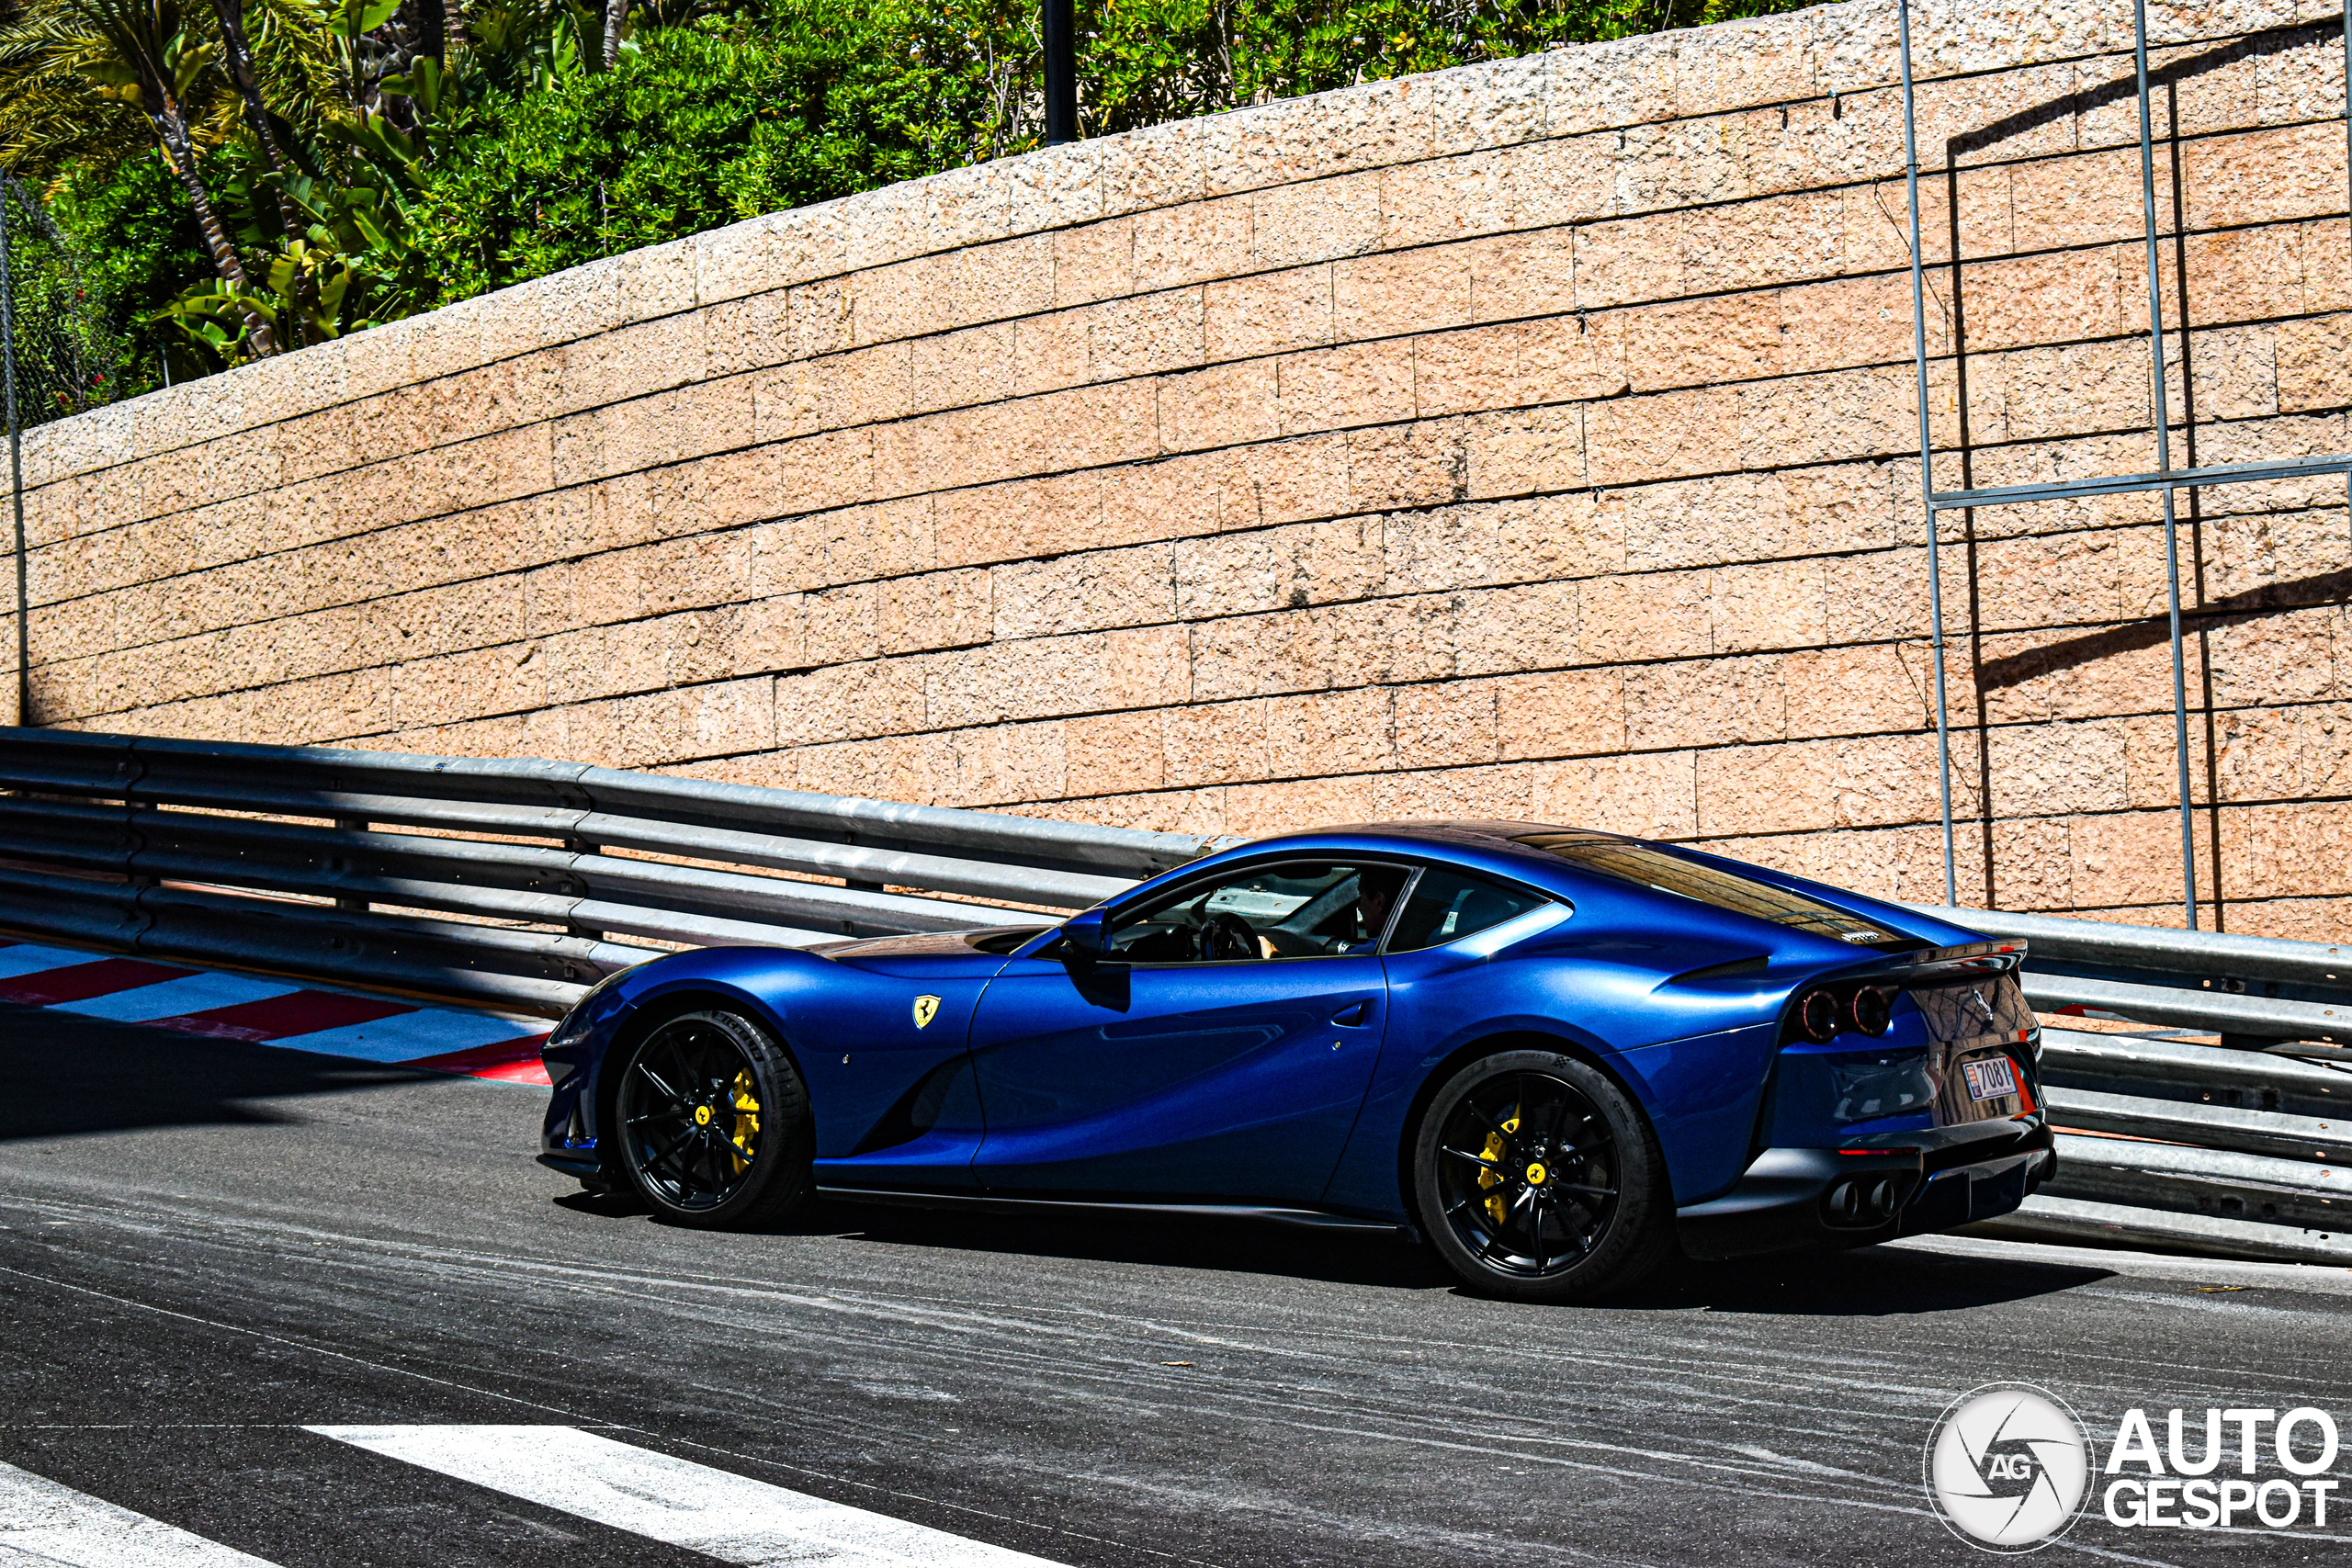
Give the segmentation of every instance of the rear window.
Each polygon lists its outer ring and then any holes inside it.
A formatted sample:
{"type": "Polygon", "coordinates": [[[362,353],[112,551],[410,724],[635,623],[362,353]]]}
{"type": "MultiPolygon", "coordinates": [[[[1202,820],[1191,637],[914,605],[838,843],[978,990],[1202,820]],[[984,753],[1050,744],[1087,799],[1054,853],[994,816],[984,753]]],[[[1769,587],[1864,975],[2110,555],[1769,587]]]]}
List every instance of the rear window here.
{"type": "Polygon", "coordinates": [[[1697,900],[1713,907],[1860,945],[1902,949],[1917,945],[1911,940],[1863,918],[1804,896],[1637,843],[1599,833],[1568,830],[1518,836],[1515,842],[1554,854],[1585,871],[1697,900]]]}

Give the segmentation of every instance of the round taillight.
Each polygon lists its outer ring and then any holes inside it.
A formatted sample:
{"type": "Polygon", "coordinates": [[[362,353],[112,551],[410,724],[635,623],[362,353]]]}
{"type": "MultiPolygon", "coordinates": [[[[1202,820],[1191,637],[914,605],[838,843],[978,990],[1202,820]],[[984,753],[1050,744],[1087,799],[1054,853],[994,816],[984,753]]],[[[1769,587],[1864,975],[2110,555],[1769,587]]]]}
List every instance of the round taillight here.
{"type": "Polygon", "coordinates": [[[1865,1035],[1875,1037],[1885,1033],[1892,1021],[1892,1002],[1887,991],[1872,987],[1863,987],[1856,992],[1850,1007],[1851,1019],[1856,1029],[1865,1035]]]}
{"type": "Polygon", "coordinates": [[[1839,1022],[1839,1010],[1834,995],[1826,989],[1816,989],[1808,993],[1800,999],[1797,1011],[1797,1021],[1802,1031],[1809,1038],[1819,1043],[1828,1043],[1838,1033],[1839,1022]]]}

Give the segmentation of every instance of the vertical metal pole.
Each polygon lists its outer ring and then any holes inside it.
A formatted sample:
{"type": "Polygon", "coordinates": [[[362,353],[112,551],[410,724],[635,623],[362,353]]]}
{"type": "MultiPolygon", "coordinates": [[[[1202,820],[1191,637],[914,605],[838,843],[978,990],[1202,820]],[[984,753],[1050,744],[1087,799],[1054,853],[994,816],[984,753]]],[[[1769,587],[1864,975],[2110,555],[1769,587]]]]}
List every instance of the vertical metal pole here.
{"type": "MultiPolygon", "coordinates": [[[[2166,394],[2148,64],[2145,0],[2135,0],[2135,46],[2153,382],[2153,394],[2158,472],[2170,474],[2168,400],[2166,394]]],[[[2192,805],[2190,792],[2175,492],[2169,484],[2162,490],[2166,566],[2185,913],[2188,930],[2199,929],[2192,805]]]]}
{"type": "Polygon", "coordinates": [[[13,193],[13,182],[0,176],[0,384],[4,384],[11,471],[17,588],[17,649],[18,700],[17,723],[21,726],[32,723],[28,658],[28,556],[24,510],[15,339],[13,271],[6,207],[13,193]]]}
{"type": "Polygon", "coordinates": [[[1046,145],[1070,143],[1077,140],[1073,0],[1041,0],[1046,145]]]}
{"type": "Polygon", "coordinates": [[[1957,905],[1951,776],[1945,662],[1944,618],[1941,604],[1937,512],[1932,498],[1931,440],[1928,383],[1924,326],[1923,243],[1919,203],[1915,100],[1907,0],[1899,0],[1898,8],[1910,239],[1911,280],[1922,501],[1927,541],[1934,687],[1939,758],[1945,905],[1957,905]]]}

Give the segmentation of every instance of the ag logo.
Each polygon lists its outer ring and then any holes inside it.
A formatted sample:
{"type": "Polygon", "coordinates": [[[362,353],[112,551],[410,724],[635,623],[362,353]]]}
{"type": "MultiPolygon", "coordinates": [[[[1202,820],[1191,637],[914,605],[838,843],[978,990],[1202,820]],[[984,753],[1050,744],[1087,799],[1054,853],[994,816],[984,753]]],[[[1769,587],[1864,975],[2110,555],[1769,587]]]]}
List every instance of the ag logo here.
{"type": "Polygon", "coordinates": [[[934,995],[922,995],[914,998],[912,1004],[912,1017],[918,1029],[925,1028],[936,1015],[942,998],[934,995]]]}
{"type": "Polygon", "coordinates": [[[1926,1456],[1926,1486],[1942,1521],[1964,1540],[1982,1549],[2007,1553],[2031,1551],[2065,1532],[2078,1517],[2086,1495],[2092,1456],[2078,1420],[2052,1396],[2030,1386],[1994,1384],[1971,1392],[1944,1411],[1930,1437],[1926,1456]]]}

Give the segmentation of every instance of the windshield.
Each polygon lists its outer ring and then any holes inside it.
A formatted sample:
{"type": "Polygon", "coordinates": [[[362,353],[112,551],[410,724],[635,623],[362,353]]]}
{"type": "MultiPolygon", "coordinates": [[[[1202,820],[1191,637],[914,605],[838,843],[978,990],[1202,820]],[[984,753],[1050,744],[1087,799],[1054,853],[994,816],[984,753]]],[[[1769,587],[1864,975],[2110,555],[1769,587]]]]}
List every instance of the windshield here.
{"type": "Polygon", "coordinates": [[[1409,873],[1404,866],[1296,862],[1249,867],[1216,881],[1189,883],[1163,901],[1114,919],[1104,942],[1109,956],[1136,963],[1187,963],[1365,954],[1374,950],[1409,873]]]}
{"type": "Polygon", "coordinates": [[[1650,846],[1592,831],[1560,830],[1518,836],[1513,841],[1551,853],[1588,872],[1690,898],[1724,909],[1838,940],[1876,947],[1908,948],[1911,940],[1863,918],[1813,898],[1717,867],[1702,864],[1650,846]]]}

